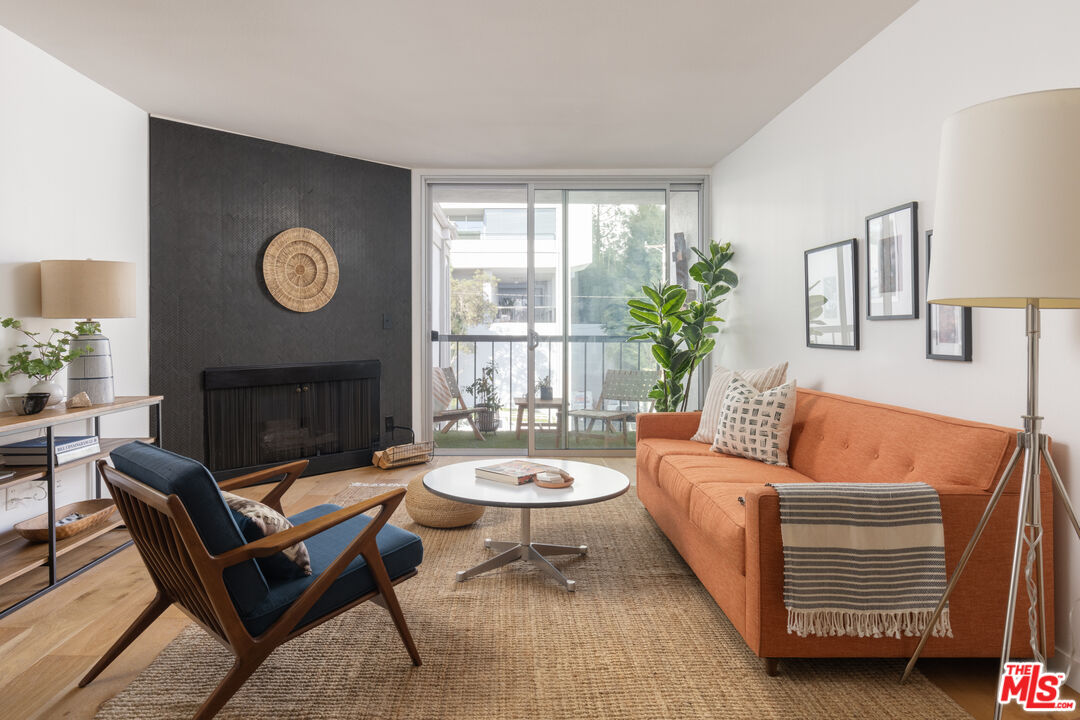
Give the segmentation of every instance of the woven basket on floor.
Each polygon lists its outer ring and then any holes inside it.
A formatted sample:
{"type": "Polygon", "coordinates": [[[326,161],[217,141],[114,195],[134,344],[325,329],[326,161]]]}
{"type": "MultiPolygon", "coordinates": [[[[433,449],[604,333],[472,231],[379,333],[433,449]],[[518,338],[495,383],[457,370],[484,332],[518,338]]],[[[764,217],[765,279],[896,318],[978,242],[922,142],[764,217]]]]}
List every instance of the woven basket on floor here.
{"type": "Polygon", "coordinates": [[[423,484],[424,472],[416,476],[408,485],[405,500],[406,509],[411,518],[420,525],[436,528],[451,528],[469,525],[480,519],[484,513],[485,507],[449,500],[435,495],[426,489],[423,484]]]}

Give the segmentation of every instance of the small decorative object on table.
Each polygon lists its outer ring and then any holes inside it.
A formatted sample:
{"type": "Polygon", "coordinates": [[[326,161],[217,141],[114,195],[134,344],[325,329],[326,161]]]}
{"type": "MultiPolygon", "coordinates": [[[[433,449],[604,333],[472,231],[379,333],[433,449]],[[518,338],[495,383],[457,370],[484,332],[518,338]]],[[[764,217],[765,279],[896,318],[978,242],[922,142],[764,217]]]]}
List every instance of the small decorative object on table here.
{"type": "Polygon", "coordinates": [[[553,399],[553,392],[549,375],[544,377],[539,379],[537,383],[537,389],[538,395],[541,400],[549,401],[553,399]]]}
{"type": "MultiPolygon", "coordinates": [[[[57,518],[55,536],[58,541],[96,528],[106,523],[116,509],[112,499],[104,499],[86,500],[70,504],[57,509],[56,514],[57,518]]],[[[48,514],[46,513],[14,525],[15,530],[23,537],[32,542],[48,542],[48,514]]]]}
{"type": "Polygon", "coordinates": [[[75,409],[89,407],[93,404],[86,392],[80,392],[67,400],[66,404],[69,409],[75,409]]]}
{"type": "Polygon", "coordinates": [[[554,468],[550,470],[538,473],[533,481],[537,486],[552,489],[566,488],[573,484],[574,478],[567,472],[554,468]]]}
{"type": "Polygon", "coordinates": [[[42,412],[47,405],[51,395],[47,392],[37,393],[15,394],[5,396],[7,404],[14,413],[21,416],[32,415],[42,412]]]}

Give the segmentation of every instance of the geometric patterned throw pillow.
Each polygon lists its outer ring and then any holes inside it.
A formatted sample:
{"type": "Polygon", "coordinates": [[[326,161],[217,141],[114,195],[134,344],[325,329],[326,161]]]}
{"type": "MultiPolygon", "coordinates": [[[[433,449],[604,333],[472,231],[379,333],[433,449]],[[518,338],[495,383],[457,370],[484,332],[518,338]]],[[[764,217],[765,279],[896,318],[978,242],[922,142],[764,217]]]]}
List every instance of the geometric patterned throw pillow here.
{"type": "Polygon", "coordinates": [[[731,377],[737,373],[749,384],[758,390],[767,390],[785,383],[788,365],[786,361],[766,368],[736,371],[721,367],[716,367],[710,380],[701,412],[698,428],[691,440],[707,444],[713,443],[721,414],[722,405],[731,377]]]}
{"type": "MultiPolygon", "coordinates": [[[[293,527],[292,522],[272,508],[256,501],[223,491],[222,496],[231,510],[247,519],[251,532],[242,531],[249,542],[293,527]]],[[[279,553],[258,560],[269,560],[269,563],[260,563],[260,567],[274,575],[288,577],[300,574],[311,575],[312,571],[309,552],[302,540],[279,553]],[[282,562],[274,562],[281,556],[285,556],[282,562]]]]}
{"type": "Polygon", "coordinates": [[[722,409],[712,450],[718,452],[759,460],[768,464],[788,466],[788,446],[795,413],[796,393],[795,381],[764,391],[758,391],[736,373],[731,379],[722,404],[722,409]]]}

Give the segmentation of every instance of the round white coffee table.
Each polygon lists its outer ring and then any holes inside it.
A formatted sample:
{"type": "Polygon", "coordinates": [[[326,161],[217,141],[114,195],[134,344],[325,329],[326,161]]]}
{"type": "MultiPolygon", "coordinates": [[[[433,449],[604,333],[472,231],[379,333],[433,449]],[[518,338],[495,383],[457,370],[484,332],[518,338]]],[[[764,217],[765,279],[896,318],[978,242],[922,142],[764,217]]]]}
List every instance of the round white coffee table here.
{"type": "Polygon", "coordinates": [[[570,473],[576,479],[571,487],[559,489],[543,488],[531,483],[516,486],[475,477],[475,468],[507,461],[512,458],[489,458],[444,466],[428,472],[423,479],[424,486],[434,494],[452,500],[476,505],[521,508],[521,534],[517,542],[485,540],[484,546],[501,552],[475,567],[457,573],[457,581],[462,582],[477,575],[519,560],[531,563],[565,586],[568,591],[575,591],[575,581],[568,579],[548,561],[546,555],[587,554],[587,546],[532,543],[529,513],[535,508],[567,507],[601,502],[624,494],[629,487],[629,479],[622,473],[603,466],[563,459],[528,459],[528,461],[558,467],[570,473]]]}

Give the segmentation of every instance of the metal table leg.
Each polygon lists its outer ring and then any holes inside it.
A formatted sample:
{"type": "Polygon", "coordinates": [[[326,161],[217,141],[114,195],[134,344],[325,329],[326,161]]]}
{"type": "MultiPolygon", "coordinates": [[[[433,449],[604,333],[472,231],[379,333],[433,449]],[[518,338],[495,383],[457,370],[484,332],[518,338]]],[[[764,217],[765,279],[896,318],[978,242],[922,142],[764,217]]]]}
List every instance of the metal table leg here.
{"type": "Polygon", "coordinates": [[[581,555],[587,554],[588,549],[586,545],[570,546],[531,542],[531,521],[530,508],[522,508],[520,537],[518,542],[496,541],[489,538],[485,539],[484,546],[501,553],[472,568],[457,573],[457,582],[463,582],[472,577],[520,560],[530,563],[562,584],[570,592],[575,591],[575,581],[567,578],[547,560],[545,556],[576,554],[581,555]]]}

